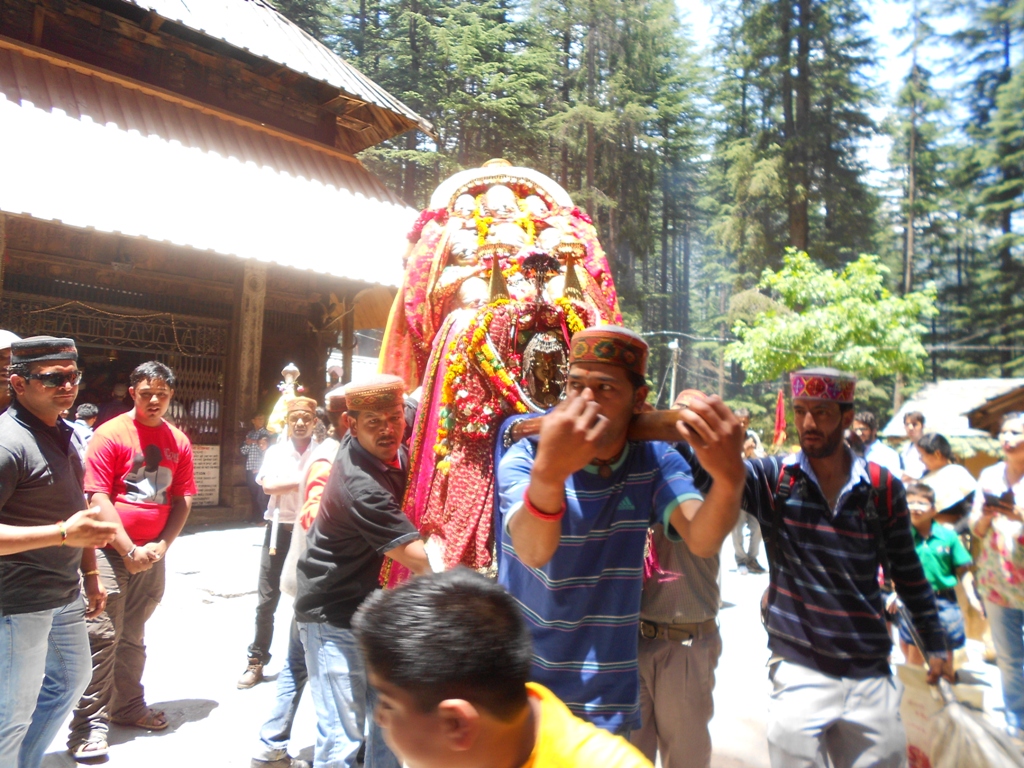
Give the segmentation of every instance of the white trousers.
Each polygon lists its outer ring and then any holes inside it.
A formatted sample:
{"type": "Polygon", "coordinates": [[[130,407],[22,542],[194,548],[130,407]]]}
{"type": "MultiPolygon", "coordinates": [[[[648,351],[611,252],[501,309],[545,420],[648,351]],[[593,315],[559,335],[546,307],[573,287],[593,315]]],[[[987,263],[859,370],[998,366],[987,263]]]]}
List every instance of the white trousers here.
{"type": "Polygon", "coordinates": [[[772,665],[770,676],[774,686],[770,697],[767,729],[770,762],[773,768],[898,768],[906,764],[906,739],[898,710],[903,689],[894,677],[884,676],[861,679],[834,677],[795,663],[783,660],[772,665]]]}

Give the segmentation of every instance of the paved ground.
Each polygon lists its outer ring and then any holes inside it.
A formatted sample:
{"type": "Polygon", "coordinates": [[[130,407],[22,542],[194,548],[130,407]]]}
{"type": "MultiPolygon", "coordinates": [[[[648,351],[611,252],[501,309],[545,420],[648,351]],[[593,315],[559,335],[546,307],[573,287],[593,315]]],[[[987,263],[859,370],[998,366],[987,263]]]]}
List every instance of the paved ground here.
{"type": "MultiPolygon", "coordinates": [[[[144,680],[150,705],[165,710],[171,725],[162,733],[112,727],[110,756],[100,764],[118,767],[222,766],[228,768],[248,766],[258,729],[269,712],[274,692],[273,680],[284,657],[291,606],[284,599],[278,613],[278,627],[267,682],[244,692],[234,686],[245,666],[245,650],[252,636],[256,579],[263,528],[240,526],[223,529],[205,528],[187,531],[170,550],[167,561],[168,581],[165,599],[147,626],[149,660],[144,680]]],[[[768,576],[741,575],[732,570],[731,543],[726,542],[723,598],[727,603],[720,616],[725,649],[717,672],[716,715],[711,727],[715,749],[714,768],[766,768],[765,724],[767,691],[765,636],[758,615],[758,602],[768,576]]],[[[308,695],[301,706],[293,735],[293,753],[311,760],[316,725],[308,695]]],[[[44,768],[63,768],[76,765],[65,750],[65,729],[43,762],[44,768]]],[[[998,702],[998,684],[994,666],[974,664],[988,681],[997,680],[986,698],[998,702]]],[[[976,660],[981,649],[972,648],[976,660]]]]}

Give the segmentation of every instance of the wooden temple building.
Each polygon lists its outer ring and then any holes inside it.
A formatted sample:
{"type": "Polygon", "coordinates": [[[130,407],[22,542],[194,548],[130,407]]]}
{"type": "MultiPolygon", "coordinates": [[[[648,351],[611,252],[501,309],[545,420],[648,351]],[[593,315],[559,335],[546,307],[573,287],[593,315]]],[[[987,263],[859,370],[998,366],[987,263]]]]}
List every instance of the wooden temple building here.
{"type": "Polygon", "coordinates": [[[171,415],[197,445],[198,504],[219,508],[213,516],[242,516],[249,510],[240,445],[255,409],[270,410],[285,363],[296,362],[309,395],[322,396],[328,352],[341,347],[349,370],[356,330],[382,327],[402,273],[403,236],[417,215],[362,166],[353,154],[410,130],[432,131],[423,119],[260,0],[0,0],[0,327],[25,335],[48,333],[76,339],[86,375],[79,402],[100,402],[141,361],[158,358],[172,366],[180,379],[171,415]]]}

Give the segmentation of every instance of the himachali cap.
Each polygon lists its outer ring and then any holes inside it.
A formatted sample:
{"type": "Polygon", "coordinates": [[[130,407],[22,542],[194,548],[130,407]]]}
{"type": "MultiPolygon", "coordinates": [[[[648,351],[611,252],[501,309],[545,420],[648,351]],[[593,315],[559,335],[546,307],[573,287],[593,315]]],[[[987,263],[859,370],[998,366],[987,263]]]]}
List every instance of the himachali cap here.
{"type": "Polygon", "coordinates": [[[796,371],[790,373],[791,389],[793,399],[798,398],[831,401],[843,404],[854,402],[856,375],[833,368],[809,368],[796,371]]]}
{"type": "Polygon", "coordinates": [[[34,336],[23,340],[15,341],[11,344],[11,365],[63,360],[77,360],[78,354],[75,343],[72,339],[47,336],[34,336]]]}
{"type": "Polygon", "coordinates": [[[610,325],[604,325],[585,329],[577,332],[572,338],[570,347],[569,364],[578,363],[600,363],[622,367],[642,377],[645,375],[649,348],[646,342],[636,333],[626,328],[610,325]]]}
{"type": "Polygon", "coordinates": [[[290,413],[301,410],[307,411],[315,415],[317,405],[316,401],[311,398],[305,397],[297,397],[287,402],[286,413],[290,413]]]}
{"type": "Polygon", "coordinates": [[[337,413],[347,411],[346,390],[344,386],[339,386],[326,393],[325,398],[325,406],[327,411],[331,413],[337,413]]]}
{"type": "Polygon", "coordinates": [[[359,383],[346,385],[345,392],[348,412],[373,411],[384,411],[404,404],[404,381],[399,377],[386,374],[378,374],[359,383]]]}

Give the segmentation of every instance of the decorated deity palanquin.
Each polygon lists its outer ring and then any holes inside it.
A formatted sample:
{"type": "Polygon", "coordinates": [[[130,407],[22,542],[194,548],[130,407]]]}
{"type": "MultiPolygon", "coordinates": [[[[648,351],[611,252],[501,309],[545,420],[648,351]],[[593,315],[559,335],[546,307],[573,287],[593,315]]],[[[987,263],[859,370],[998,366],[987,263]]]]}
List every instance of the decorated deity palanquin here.
{"type": "MultiPolygon", "coordinates": [[[[481,168],[462,171],[440,184],[410,233],[405,278],[391,311],[381,353],[381,371],[402,376],[409,391],[419,390],[420,404],[411,442],[411,469],[403,510],[428,538],[428,551],[447,568],[460,564],[487,570],[493,559],[494,447],[499,426],[506,417],[518,413],[541,412],[556,404],[562,395],[569,338],[577,329],[621,321],[612,275],[591,220],[575,206],[566,191],[546,175],[496,159],[481,168]]],[[[384,578],[394,584],[406,575],[400,565],[387,561],[384,578]]]]}

